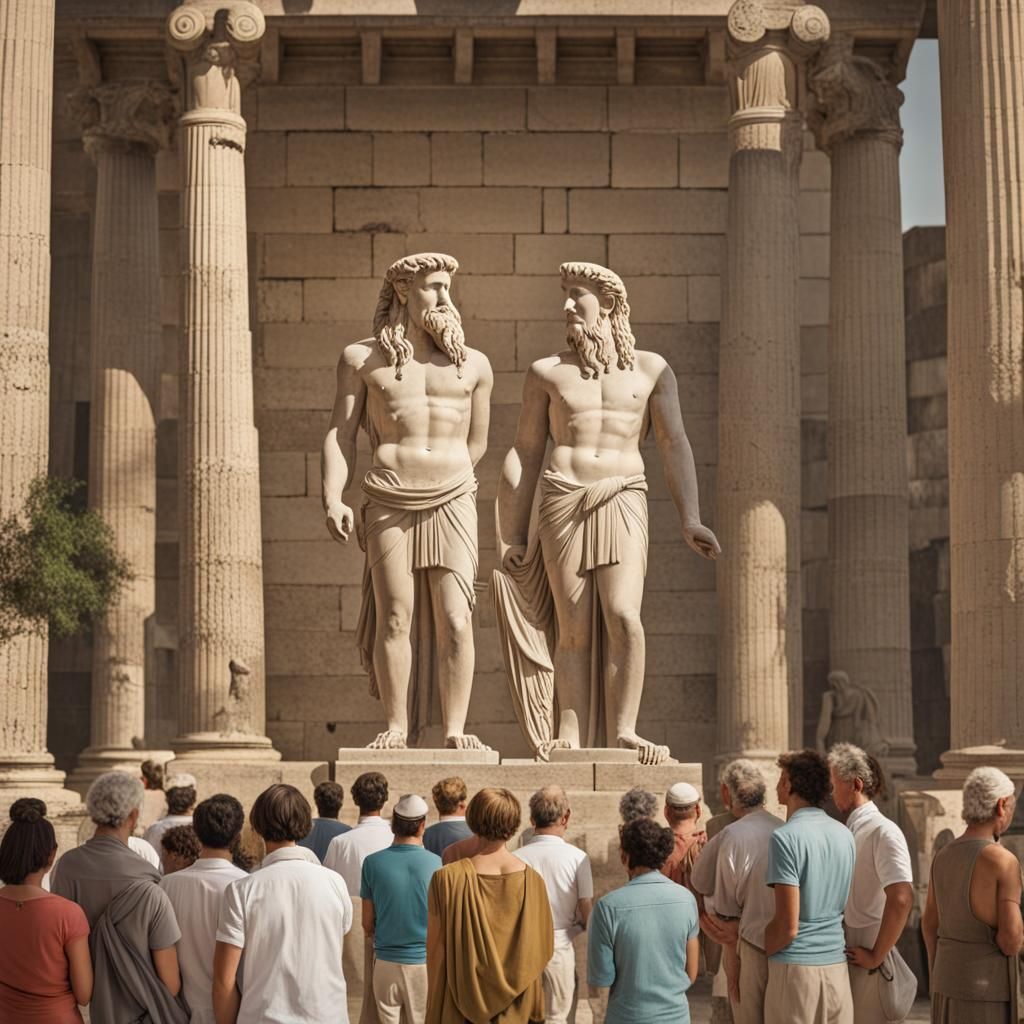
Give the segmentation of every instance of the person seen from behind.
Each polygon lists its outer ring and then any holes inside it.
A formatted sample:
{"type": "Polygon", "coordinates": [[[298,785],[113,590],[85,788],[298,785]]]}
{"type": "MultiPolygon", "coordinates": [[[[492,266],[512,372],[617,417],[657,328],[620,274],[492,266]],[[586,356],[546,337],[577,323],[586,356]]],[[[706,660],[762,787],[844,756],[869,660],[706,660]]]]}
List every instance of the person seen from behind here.
{"type": "Polygon", "coordinates": [[[605,1024],[689,1024],[690,1016],[686,993],[697,976],[699,964],[698,913],[696,899],[688,889],[672,882],[661,870],[675,846],[673,832],[648,817],[632,820],[620,830],[620,857],[629,877],[627,884],[597,900],[588,924],[588,979],[591,986],[610,989],[605,1024]]]}
{"type": "Polygon", "coordinates": [[[829,768],[823,756],[813,749],[783,753],[776,762],[781,772],[776,791],[779,802],[787,808],[787,821],[771,833],[765,882],[774,889],[775,914],[764,930],[765,952],[769,959],[764,1024],[853,1024],[853,1010],[842,915],[849,895],[855,857],[855,843],[849,830],[821,809],[831,791],[829,768]]]}
{"type": "Polygon", "coordinates": [[[440,819],[426,829],[423,839],[424,848],[441,857],[449,845],[470,837],[471,832],[465,820],[468,797],[467,787],[463,779],[457,776],[442,779],[433,786],[431,795],[440,819]]]}
{"type": "Polygon", "coordinates": [[[35,798],[20,798],[9,808],[10,822],[0,844],[0,976],[0,1020],[28,1024],[81,1024],[82,1018],[77,1006],[88,1004],[92,996],[93,972],[88,946],[89,926],[81,906],[43,889],[41,880],[54,863],[58,847],[53,826],[46,818],[46,804],[35,798]]]}
{"type": "Polygon", "coordinates": [[[312,851],[323,864],[330,843],[335,837],[350,831],[350,826],[338,820],[344,799],[344,789],[335,781],[322,781],[314,789],[314,801],[319,816],[313,820],[311,832],[297,844],[312,851]]]}
{"type": "Polygon", "coordinates": [[[1016,806],[1014,783],[998,768],[985,766],[972,770],[963,787],[964,832],[935,855],[921,928],[929,957],[931,987],[931,1021],[935,1024],[1016,1024],[1021,1014],[1017,960],[1024,942],[1024,925],[1021,914],[1022,883],[1020,862],[998,842],[1011,824],[1016,806]]]}

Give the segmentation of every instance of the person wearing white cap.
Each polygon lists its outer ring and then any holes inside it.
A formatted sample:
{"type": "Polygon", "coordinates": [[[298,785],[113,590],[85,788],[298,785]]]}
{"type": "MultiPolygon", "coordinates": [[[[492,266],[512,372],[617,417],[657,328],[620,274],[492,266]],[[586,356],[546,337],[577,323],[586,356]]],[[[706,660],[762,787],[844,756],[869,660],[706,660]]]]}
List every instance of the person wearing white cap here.
{"type": "Polygon", "coordinates": [[[426,1016],[428,985],[426,953],[428,887],[434,872],[442,866],[440,857],[424,848],[422,841],[428,810],[427,801],[415,794],[404,794],[394,806],[391,819],[392,845],[367,857],[363,862],[361,875],[362,923],[367,942],[373,944],[374,960],[372,975],[373,992],[381,1024],[422,1024],[426,1016]]]}
{"type": "Polygon", "coordinates": [[[166,831],[174,826],[192,824],[192,813],[197,799],[197,784],[194,776],[187,773],[175,773],[166,780],[165,787],[168,814],[154,822],[145,832],[144,838],[160,855],[162,864],[163,858],[161,838],[166,831]]]}
{"type": "Polygon", "coordinates": [[[678,782],[670,787],[666,793],[663,814],[674,835],[675,848],[660,870],[663,874],[678,884],[691,888],[690,876],[695,862],[707,841],[707,833],[700,825],[701,810],[699,790],[687,782],[678,782]]]}
{"type": "Polygon", "coordinates": [[[513,854],[539,873],[546,886],[554,927],[554,952],[544,971],[545,1024],[566,1024],[572,1009],[576,985],[575,953],[572,941],[585,929],[593,904],[594,893],[591,864],[586,852],[564,839],[572,811],[562,786],[550,785],[534,793],[529,802],[531,822],[534,830],[533,838],[513,854]]]}
{"type": "Polygon", "coordinates": [[[967,824],[963,834],[943,847],[933,858],[927,901],[922,919],[922,932],[928,952],[931,982],[932,1020],[944,1024],[990,1024],[997,1021],[1017,1021],[1021,1011],[1016,962],[1024,940],[1024,924],[1021,913],[1022,878],[1020,864],[1012,852],[999,844],[999,838],[1010,827],[1016,806],[1015,785],[1007,775],[993,766],[976,767],[968,776],[963,787],[963,818],[967,824]]]}

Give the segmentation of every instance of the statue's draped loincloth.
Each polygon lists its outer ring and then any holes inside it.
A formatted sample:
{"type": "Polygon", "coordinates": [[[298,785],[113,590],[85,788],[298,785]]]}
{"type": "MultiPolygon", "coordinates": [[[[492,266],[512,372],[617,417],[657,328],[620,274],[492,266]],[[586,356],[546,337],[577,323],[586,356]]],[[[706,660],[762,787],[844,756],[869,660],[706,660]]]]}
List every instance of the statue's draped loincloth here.
{"type": "Polygon", "coordinates": [[[369,675],[371,695],[380,697],[373,661],[377,621],[372,569],[386,557],[400,557],[414,578],[414,599],[411,635],[413,650],[408,695],[410,742],[415,744],[424,728],[440,720],[440,710],[433,602],[427,574],[421,570],[439,568],[451,572],[472,611],[475,604],[474,585],[478,568],[476,481],[473,469],[432,488],[404,487],[394,471],[375,467],[366,474],[362,486],[366,499],[360,511],[361,543],[366,555],[363,577],[361,610],[355,633],[362,663],[369,675]]]}
{"type": "MultiPolygon", "coordinates": [[[[649,534],[645,475],[613,476],[589,485],[574,484],[556,471],[548,470],[541,476],[538,524],[522,564],[494,571],[492,582],[500,642],[517,718],[536,755],[545,758],[554,738],[556,714],[553,655],[557,640],[557,622],[545,562],[555,561],[577,569],[580,575],[620,561],[620,552],[625,544],[641,546],[645,575],[649,534]]],[[[591,663],[587,719],[580,719],[581,745],[591,748],[607,745],[604,680],[607,645],[599,591],[593,587],[591,663]]]]}

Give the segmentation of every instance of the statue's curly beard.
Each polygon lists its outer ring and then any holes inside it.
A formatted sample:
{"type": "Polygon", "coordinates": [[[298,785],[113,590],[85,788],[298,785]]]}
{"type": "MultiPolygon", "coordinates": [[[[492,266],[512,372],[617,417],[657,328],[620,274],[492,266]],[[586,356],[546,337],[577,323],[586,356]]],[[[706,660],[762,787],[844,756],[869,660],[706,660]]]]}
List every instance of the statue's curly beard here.
{"type": "Polygon", "coordinates": [[[460,313],[455,306],[449,304],[431,310],[425,313],[423,319],[423,327],[431,336],[435,343],[448,357],[456,368],[458,376],[462,377],[462,368],[467,358],[467,351],[460,313]]]}
{"type": "Polygon", "coordinates": [[[567,323],[567,342],[571,350],[577,354],[583,367],[583,376],[596,378],[603,372],[608,373],[615,351],[614,341],[609,317],[601,316],[594,328],[588,328],[582,323],[567,323]]]}

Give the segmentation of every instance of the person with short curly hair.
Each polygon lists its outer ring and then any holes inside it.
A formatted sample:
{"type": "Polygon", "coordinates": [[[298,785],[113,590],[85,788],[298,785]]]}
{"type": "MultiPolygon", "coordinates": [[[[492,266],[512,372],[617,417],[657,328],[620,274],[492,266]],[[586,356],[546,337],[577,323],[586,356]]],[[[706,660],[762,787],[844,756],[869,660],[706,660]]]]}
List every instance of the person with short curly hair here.
{"type": "MultiPolygon", "coordinates": [[[[217,794],[199,803],[195,809],[192,827],[200,847],[197,858],[191,866],[164,876],[160,884],[170,899],[182,933],[178,948],[184,993],[191,1010],[193,1024],[214,1024],[212,993],[212,972],[219,912],[228,884],[247,875],[233,863],[233,856],[245,818],[243,807],[235,797],[225,794],[217,794]]],[[[180,830],[189,826],[180,826],[165,833],[164,842],[180,830]]]]}
{"type": "Polygon", "coordinates": [[[657,812],[658,804],[656,795],[641,786],[636,786],[625,792],[619,803],[620,818],[623,825],[640,818],[653,818],[657,812]]]}
{"type": "Polygon", "coordinates": [[[423,839],[424,847],[439,856],[443,856],[445,849],[452,844],[468,838],[472,833],[465,819],[468,797],[467,785],[462,778],[456,776],[440,780],[433,786],[431,795],[440,819],[426,829],[423,839]]]}
{"type": "Polygon", "coordinates": [[[352,924],[352,903],[343,879],[295,844],[310,831],[312,816],[308,801],[296,787],[280,783],[269,786],[256,798],[249,815],[250,824],[266,843],[267,854],[258,871],[231,882],[225,889],[218,922],[213,963],[213,1005],[216,1020],[252,1024],[270,1021],[347,1022],[347,989],[341,967],[345,936],[352,924]],[[236,987],[243,952],[245,957],[243,992],[236,987]]]}
{"type": "Polygon", "coordinates": [[[322,864],[333,839],[350,831],[350,826],[338,820],[340,811],[343,805],[344,791],[341,785],[334,781],[326,780],[321,782],[315,787],[313,795],[319,816],[313,819],[311,832],[297,844],[312,851],[322,864]]]}
{"type": "Polygon", "coordinates": [[[591,987],[610,988],[606,1024],[635,1024],[640,1021],[669,1021],[688,1024],[690,1017],[686,993],[696,978],[699,963],[698,912],[695,896],[687,889],[671,881],[661,870],[676,846],[673,831],[644,816],[629,822],[620,829],[620,858],[629,878],[628,884],[601,897],[594,906],[588,928],[588,979],[591,987]]]}
{"type": "Polygon", "coordinates": [[[43,878],[54,862],[58,848],[54,828],[46,817],[46,803],[36,798],[19,798],[9,808],[10,822],[0,844],[0,985],[0,1020],[14,1022],[47,1022],[51,1024],[81,1024],[82,1018],[76,1004],[88,1005],[93,991],[93,970],[88,946],[89,926],[80,906],[43,888],[43,878]]]}
{"type": "Polygon", "coordinates": [[[162,854],[165,868],[165,877],[185,869],[194,864],[201,851],[201,845],[192,825],[179,825],[167,830],[161,837],[162,854]]]}
{"type": "Polygon", "coordinates": [[[426,1024],[463,1024],[464,1020],[489,1021],[499,1017],[503,1024],[526,1024],[544,1020],[543,972],[553,953],[553,925],[545,883],[539,874],[508,850],[505,843],[520,829],[521,807],[513,792],[503,788],[483,788],[472,798],[467,809],[467,822],[474,834],[475,845],[470,853],[434,872],[428,894],[427,961],[429,984],[426,1024]],[[487,921],[487,928],[466,927],[466,921],[487,921]]]}
{"type": "Polygon", "coordinates": [[[849,830],[821,809],[831,790],[829,767],[823,755],[809,748],[780,755],[776,762],[781,772],[776,790],[779,802],[787,807],[787,821],[771,833],[765,883],[774,888],[775,914],[765,929],[765,952],[769,959],[764,1024],[853,1024],[853,1007],[842,918],[850,890],[855,858],[855,843],[849,830]]]}
{"type": "Polygon", "coordinates": [[[168,813],[148,827],[144,834],[144,839],[152,845],[161,855],[161,863],[165,873],[168,868],[162,852],[161,838],[168,829],[182,825],[190,825],[192,821],[192,813],[197,797],[197,782],[193,775],[186,773],[176,773],[166,779],[165,794],[168,813]]]}

